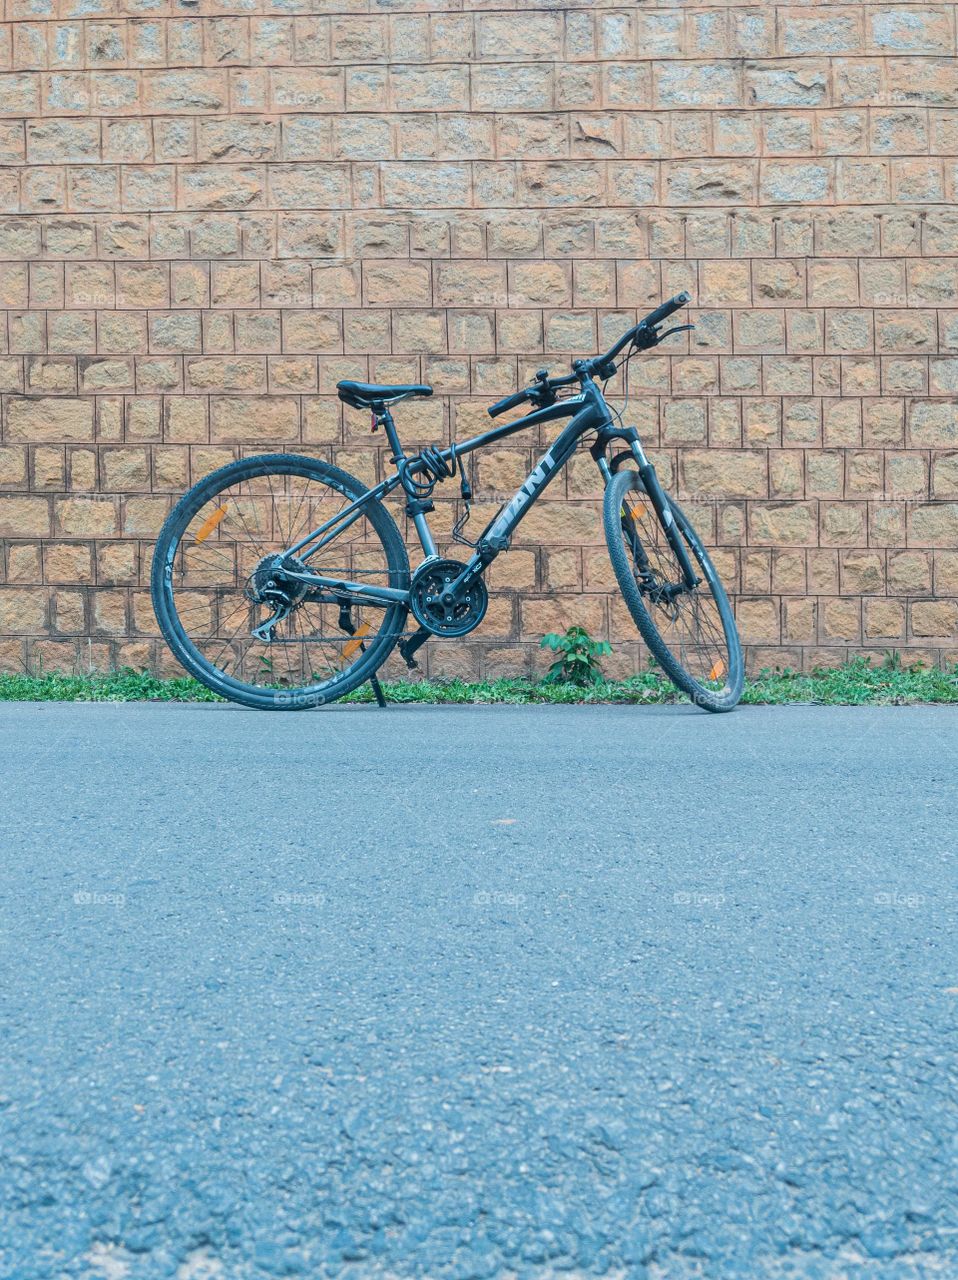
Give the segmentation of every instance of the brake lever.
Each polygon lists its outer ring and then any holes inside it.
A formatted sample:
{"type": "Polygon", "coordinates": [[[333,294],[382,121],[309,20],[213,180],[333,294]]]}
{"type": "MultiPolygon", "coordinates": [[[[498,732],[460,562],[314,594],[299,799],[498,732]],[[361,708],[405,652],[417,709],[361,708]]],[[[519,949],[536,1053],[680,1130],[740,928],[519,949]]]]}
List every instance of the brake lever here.
{"type": "Polygon", "coordinates": [[[663,333],[658,335],[655,344],[656,346],[670,336],[685,331],[693,330],[696,326],[691,323],[673,327],[663,333]]]}

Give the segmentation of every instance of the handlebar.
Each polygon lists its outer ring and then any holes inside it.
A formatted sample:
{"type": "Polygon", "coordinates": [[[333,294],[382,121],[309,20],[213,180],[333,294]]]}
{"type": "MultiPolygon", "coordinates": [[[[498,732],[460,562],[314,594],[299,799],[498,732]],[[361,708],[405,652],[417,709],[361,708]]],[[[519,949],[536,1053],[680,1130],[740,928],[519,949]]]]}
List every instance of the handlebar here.
{"type": "Polygon", "coordinates": [[[490,417],[495,417],[523,403],[527,400],[529,395],[528,391],[524,389],[495,403],[489,407],[487,411],[490,417]]]}
{"type": "Polygon", "coordinates": [[[586,377],[597,376],[604,378],[611,377],[616,370],[614,362],[616,355],[632,342],[640,349],[653,348],[665,335],[657,333],[657,326],[692,300],[689,294],[684,291],[661,304],[630,329],[603,355],[587,360],[574,362],[574,375],[548,380],[545,371],[540,371],[535,385],[506,397],[489,407],[487,411],[490,417],[495,417],[529,400],[545,405],[553,402],[555,389],[586,377]]]}
{"type": "Polygon", "coordinates": [[[684,291],[663,303],[645,317],[638,327],[654,327],[687,304],[691,299],[690,294],[684,291]]]}
{"type": "Polygon", "coordinates": [[[621,350],[633,341],[640,349],[647,349],[657,344],[661,337],[657,332],[657,326],[664,320],[690,302],[690,295],[684,291],[665,302],[651,312],[629,331],[603,355],[585,363],[590,373],[597,373],[601,376],[610,376],[615,371],[612,363],[621,350]]]}

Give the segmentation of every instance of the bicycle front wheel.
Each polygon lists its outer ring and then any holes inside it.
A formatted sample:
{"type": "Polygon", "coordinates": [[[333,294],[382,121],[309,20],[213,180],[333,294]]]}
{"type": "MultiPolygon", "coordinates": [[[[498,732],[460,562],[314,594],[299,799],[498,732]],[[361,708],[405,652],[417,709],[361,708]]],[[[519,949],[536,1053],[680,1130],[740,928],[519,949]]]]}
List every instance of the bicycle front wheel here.
{"type": "MultiPolygon", "coordinates": [[[[368,491],[358,479],[321,460],[278,454],[247,458],[228,465],[206,477],[182,498],[163,525],[154,553],[151,584],[154,609],[163,637],[182,666],[216,693],[252,708],[272,710],[305,709],[331,702],[366,681],[386,659],[405,627],[407,611],[405,604],[379,605],[283,579],[277,568],[286,550],[368,491]],[[273,627],[265,626],[278,612],[283,614],[273,627]]],[[[407,554],[397,525],[381,502],[370,499],[356,519],[299,569],[347,580],[408,590],[410,578],[407,554]]]]}
{"type": "Polygon", "coordinates": [[[680,563],[637,472],[627,469],[617,471],[607,485],[604,502],[605,532],[613,568],[626,605],[651,653],[674,683],[699,706],[711,712],[730,711],[738,703],[745,681],[741,646],[731,606],[705,548],[682,510],[668,498],[671,515],[701,579],[692,590],[685,587],[680,563]]]}

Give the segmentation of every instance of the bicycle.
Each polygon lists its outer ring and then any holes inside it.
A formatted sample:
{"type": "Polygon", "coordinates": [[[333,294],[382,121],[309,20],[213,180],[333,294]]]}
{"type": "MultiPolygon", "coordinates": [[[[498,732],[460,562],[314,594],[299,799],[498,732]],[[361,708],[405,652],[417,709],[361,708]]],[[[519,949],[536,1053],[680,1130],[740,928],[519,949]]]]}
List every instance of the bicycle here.
{"type": "Polygon", "coordinates": [[[526,415],[446,448],[428,447],[411,457],[405,454],[389,407],[407,398],[432,396],[430,385],[338,382],[338,395],[346,405],[371,411],[373,431],[384,429],[394,471],[372,488],[326,461],[289,454],[253,456],[230,463],[199,482],[175,506],[161,529],[153,560],[151,592],[159,629],[181,665],[212,690],[247,707],[276,710],[312,708],[336,700],[368,680],[384,705],[377,672],[396,646],[409,667],[416,668],[415,653],[429,637],[462,637],[480,625],[489,604],[484,572],[507,549],[516,526],[588,435],[590,452],[604,480],[604,530],[617,583],[648,650],[676,686],[709,712],[732,710],[744,685],[742,651],[731,607],[705,548],[680,507],[664,491],[634,427],[627,427],[604,400],[604,387],[635,355],[692,326],[659,327],[690,300],[684,292],[657,307],[601,356],[574,361],[568,376],[551,378],[541,369],[532,384],[487,409],[493,418],[526,403],[533,407],[526,415]],[[466,455],[522,430],[565,418],[570,420],[517,491],[472,542],[463,534],[473,494],[462,460],[466,455]],[[472,550],[464,562],[439,554],[427,520],[436,484],[458,476],[463,509],[451,537],[472,550]],[[398,489],[425,556],[413,572],[397,523],[383,501],[398,489]],[[410,612],[418,628],[404,636],[410,612]]]}

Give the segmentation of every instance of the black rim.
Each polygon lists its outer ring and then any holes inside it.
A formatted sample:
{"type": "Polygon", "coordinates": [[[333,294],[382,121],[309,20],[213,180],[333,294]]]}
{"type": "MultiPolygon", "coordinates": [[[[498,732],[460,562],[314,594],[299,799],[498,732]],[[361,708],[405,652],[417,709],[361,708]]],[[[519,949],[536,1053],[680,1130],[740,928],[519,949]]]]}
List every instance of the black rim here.
{"type": "MultiPolygon", "coordinates": [[[[164,582],[166,601],[185,646],[216,677],[254,692],[317,691],[345,680],[365,659],[367,650],[394,631],[393,609],[305,588],[274,572],[276,557],[299,538],[346,507],[356,497],[329,478],[301,468],[247,470],[213,488],[209,495],[189,499],[167,548],[164,582]],[[268,638],[254,631],[277,618],[268,638]]],[[[303,568],[382,586],[402,586],[382,538],[365,513],[303,568]]]]}
{"type": "Polygon", "coordinates": [[[663,644],[692,682],[710,696],[720,700],[735,696],[737,657],[727,636],[720,606],[710,582],[713,572],[695,537],[679,517],[676,523],[702,581],[692,589],[687,587],[676,555],[649,499],[643,491],[632,487],[625,493],[621,508],[622,535],[634,579],[644,605],[663,644]]]}

